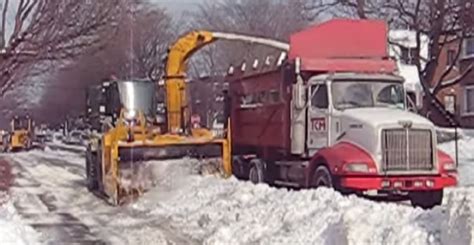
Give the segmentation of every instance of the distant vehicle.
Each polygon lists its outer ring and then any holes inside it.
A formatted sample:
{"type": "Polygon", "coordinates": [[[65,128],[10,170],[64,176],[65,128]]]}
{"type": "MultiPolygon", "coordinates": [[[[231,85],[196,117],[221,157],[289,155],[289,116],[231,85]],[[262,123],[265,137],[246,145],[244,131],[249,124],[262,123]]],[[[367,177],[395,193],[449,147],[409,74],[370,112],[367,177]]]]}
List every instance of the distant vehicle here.
{"type": "Polygon", "coordinates": [[[36,128],[35,129],[36,142],[37,141],[41,143],[52,142],[53,140],[53,133],[46,125],[42,124],[40,127],[36,128]]]}
{"type": "Polygon", "coordinates": [[[34,128],[34,121],[28,116],[16,116],[11,120],[10,127],[11,127],[10,132],[6,133],[7,134],[2,134],[2,142],[1,147],[2,151],[14,151],[31,150],[35,136],[33,128],[34,128]]]}
{"type": "Polygon", "coordinates": [[[65,144],[74,145],[82,145],[84,141],[84,134],[80,131],[74,130],[76,131],[72,131],[64,138],[64,142],[65,144]]]}

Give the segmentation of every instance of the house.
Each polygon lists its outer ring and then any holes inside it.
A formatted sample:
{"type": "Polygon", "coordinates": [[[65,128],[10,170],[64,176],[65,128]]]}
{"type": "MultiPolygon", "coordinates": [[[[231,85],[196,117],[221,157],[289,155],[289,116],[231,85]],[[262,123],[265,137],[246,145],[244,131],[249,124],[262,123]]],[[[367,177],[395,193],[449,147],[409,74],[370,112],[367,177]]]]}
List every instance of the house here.
{"type": "Polygon", "coordinates": [[[187,85],[187,92],[189,104],[188,103],[189,112],[196,117],[199,117],[200,121],[200,126],[203,126],[207,128],[212,128],[216,119],[221,116],[223,109],[223,99],[222,92],[226,86],[224,82],[224,75],[204,75],[198,78],[190,80],[187,85]]]}
{"type": "MultiPolygon", "coordinates": [[[[444,44],[438,59],[438,63],[433,78],[428,85],[431,91],[437,90],[435,99],[425,94],[422,87],[419,75],[419,70],[415,64],[417,43],[416,40],[416,32],[408,30],[393,30],[389,32],[390,46],[390,55],[397,60],[400,75],[406,79],[405,88],[411,102],[421,109],[419,112],[440,126],[452,126],[454,123],[454,119],[458,118],[461,110],[461,91],[460,84],[455,82],[460,77],[461,71],[461,63],[457,60],[460,44],[458,40],[449,40],[444,44]],[[452,68],[450,64],[454,64],[452,68]],[[437,88],[442,86],[442,89],[437,88]]],[[[425,69],[429,54],[429,39],[426,35],[421,35],[421,46],[419,52],[421,59],[421,69],[425,69]]]]}
{"type": "MultiPolygon", "coordinates": [[[[389,33],[389,55],[395,59],[399,70],[399,75],[405,79],[405,90],[407,91],[409,102],[413,107],[421,108],[423,104],[423,91],[419,75],[419,71],[415,63],[417,42],[416,41],[416,32],[408,30],[391,30],[389,33]]],[[[422,69],[426,64],[425,60],[428,55],[428,37],[422,34],[421,41],[420,56],[424,58],[421,63],[422,69]]]]}
{"type": "Polygon", "coordinates": [[[464,40],[462,47],[461,57],[459,63],[460,73],[465,75],[462,79],[460,83],[460,97],[460,115],[459,119],[461,126],[469,128],[474,128],[474,73],[473,69],[474,63],[474,35],[464,40]]]}
{"type": "Polygon", "coordinates": [[[459,119],[461,107],[461,96],[460,83],[458,81],[461,73],[460,68],[460,63],[458,58],[458,54],[461,40],[456,39],[452,40],[448,40],[442,47],[438,60],[438,64],[435,70],[435,73],[430,83],[430,87],[431,91],[435,91],[441,86],[443,88],[436,92],[436,102],[432,99],[426,99],[424,105],[424,111],[426,116],[438,125],[448,127],[454,125],[454,119],[459,119]]]}

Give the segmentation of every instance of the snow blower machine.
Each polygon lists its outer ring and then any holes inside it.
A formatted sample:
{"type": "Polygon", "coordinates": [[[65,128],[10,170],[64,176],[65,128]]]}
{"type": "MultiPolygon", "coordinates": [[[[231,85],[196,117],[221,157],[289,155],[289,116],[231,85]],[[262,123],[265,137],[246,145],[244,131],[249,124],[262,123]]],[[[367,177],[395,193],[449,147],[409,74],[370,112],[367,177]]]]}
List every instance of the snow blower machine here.
{"type": "Polygon", "coordinates": [[[16,116],[11,120],[10,125],[10,132],[6,133],[7,134],[2,135],[2,150],[5,152],[14,152],[28,150],[32,149],[33,145],[34,137],[34,122],[30,117],[26,115],[27,116],[16,116]]]}
{"type": "Polygon", "coordinates": [[[173,159],[180,159],[187,157],[200,159],[204,162],[202,170],[207,173],[218,174],[224,177],[232,175],[230,144],[230,134],[228,128],[222,138],[217,138],[209,129],[192,127],[190,121],[190,114],[187,96],[185,76],[187,68],[186,64],[191,55],[203,47],[219,39],[234,40],[261,44],[287,50],[289,45],[276,41],[233,34],[215,33],[200,31],[196,31],[188,34],[179,39],[170,47],[166,60],[166,65],[162,82],[165,93],[164,100],[165,112],[163,117],[157,116],[158,107],[157,99],[160,83],[153,81],[118,81],[106,82],[101,85],[90,88],[88,92],[88,106],[87,113],[90,125],[94,125],[87,149],[86,160],[87,181],[89,190],[100,194],[107,199],[114,205],[119,205],[133,200],[153,185],[152,166],[159,166],[159,161],[152,160],[173,159]]]}

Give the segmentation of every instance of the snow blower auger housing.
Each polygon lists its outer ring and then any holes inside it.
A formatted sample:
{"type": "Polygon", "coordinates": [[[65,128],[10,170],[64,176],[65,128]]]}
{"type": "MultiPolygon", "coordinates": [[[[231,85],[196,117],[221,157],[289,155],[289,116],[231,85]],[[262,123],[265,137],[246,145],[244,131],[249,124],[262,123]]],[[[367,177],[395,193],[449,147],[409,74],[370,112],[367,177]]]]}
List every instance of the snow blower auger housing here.
{"type": "Polygon", "coordinates": [[[176,159],[187,157],[202,159],[211,159],[208,164],[224,176],[230,176],[231,172],[230,146],[227,139],[215,139],[209,131],[199,129],[191,131],[190,135],[180,135],[164,133],[162,126],[158,122],[156,115],[155,83],[148,81],[119,81],[108,83],[102,88],[103,96],[95,96],[102,101],[102,111],[106,113],[101,117],[103,132],[94,134],[88,145],[86,160],[87,183],[89,190],[107,198],[114,205],[119,205],[130,202],[154,185],[153,167],[159,167],[160,162],[152,160],[176,159]]]}

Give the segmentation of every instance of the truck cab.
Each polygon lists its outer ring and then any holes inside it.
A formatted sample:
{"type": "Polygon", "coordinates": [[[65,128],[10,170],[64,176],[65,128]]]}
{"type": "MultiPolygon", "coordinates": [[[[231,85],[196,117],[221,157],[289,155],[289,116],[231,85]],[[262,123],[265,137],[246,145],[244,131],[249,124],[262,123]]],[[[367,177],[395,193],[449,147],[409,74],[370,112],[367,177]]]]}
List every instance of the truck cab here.
{"type": "Polygon", "coordinates": [[[307,156],[319,164],[325,164],[332,173],[339,176],[340,187],[355,190],[359,190],[371,195],[376,194],[393,194],[411,190],[424,190],[456,184],[454,161],[445,154],[437,149],[437,142],[436,131],[433,123],[420,115],[408,111],[403,83],[403,78],[394,75],[374,74],[339,73],[335,74],[315,76],[309,80],[307,90],[310,96],[306,110],[308,126],[305,137],[307,156]],[[381,177],[380,181],[369,176],[377,176],[381,177]],[[363,187],[358,181],[364,182],[363,187]]]}
{"type": "Polygon", "coordinates": [[[229,102],[232,133],[233,172],[238,178],[247,179],[253,182],[300,189],[324,187],[333,188],[343,193],[351,193],[372,198],[399,199],[409,199],[414,206],[429,208],[441,204],[444,188],[457,185],[456,163],[447,154],[437,149],[436,127],[429,120],[409,110],[403,78],[398,75],[395,62],[386,58],[386,24],[376,21],[337,20],[328,22],[293,35],[290,54],[284,64],[276,64],[273,68],[265,67],[265,72],[258,72],[258,67],[232,75],[229,79],[229,102]],[[364,35],[356,37],[347,30],[366,33],[370,40],[364,39],[364,35]],[[351,35],[352,39],[340,39],[345,35],[351,35]]]}

